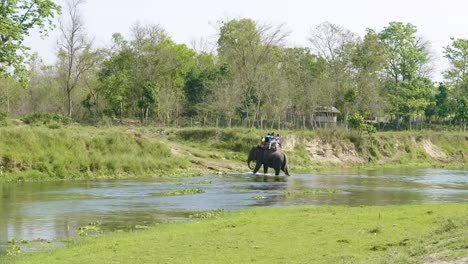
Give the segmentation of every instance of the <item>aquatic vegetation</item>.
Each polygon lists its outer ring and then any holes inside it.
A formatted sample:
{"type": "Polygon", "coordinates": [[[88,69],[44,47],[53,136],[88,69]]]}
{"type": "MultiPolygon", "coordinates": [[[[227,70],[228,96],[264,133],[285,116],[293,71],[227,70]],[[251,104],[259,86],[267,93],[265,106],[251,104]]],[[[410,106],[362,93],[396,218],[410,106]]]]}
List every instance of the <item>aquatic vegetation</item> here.
{"type": "Polygon", "coordinates": [[[89,223],[88,225],[79,227],[78,230],[79,237],[80,236],[85,236],[98,234],[102,233],[101,227],[101,222],[97,221],[95,222],[89,223]]]}
{"type": "Polygon", "coordinates": [[[135,229],[147,229],[151,227],[144,225],[135,225],[135,229]]]}
{"type": "Polygon", "coordinates": [[[190,182],[190,184],[197,185],[205,185],[212,184],[212,181],[208,180],[200,180],[202,181],[190,182]]]}
{"type": "Polygon", "coordinates": [[[203,189],[199,188],[194,188],[192,189],[171,190],[166,190],[162,192],[152,193],[151,192],[151,196],[157,197],[162,196],[174,196],[191,195],[205,193],[205,192],[203,189]]]}
{"type": "Polygon", "coordinates": [[[213,210],[200,212],[196,212],[192,214],[189,215],[189,218],[197,218],[201,219],[216,218],[223,216],[227,213],[226,212],[224,209],[217,209],[213,210]]]}
{"type": "Polygon", "coordinates": [[[289,191],[285,191],[284,190],[283,195],[288,197],[295,196],[306,196],[310,195],[327,194],[333,194],[342,192],[341,190],[331,189],[303,189],[299,190],[289,191]]]}
{"type": "Polygon", "coordinates": [[[9,256],[16,256],[22,253],[20,246],[16,245],[17,244],[13,244],[8,248],[6,250],[6,255],[9,256]]]}

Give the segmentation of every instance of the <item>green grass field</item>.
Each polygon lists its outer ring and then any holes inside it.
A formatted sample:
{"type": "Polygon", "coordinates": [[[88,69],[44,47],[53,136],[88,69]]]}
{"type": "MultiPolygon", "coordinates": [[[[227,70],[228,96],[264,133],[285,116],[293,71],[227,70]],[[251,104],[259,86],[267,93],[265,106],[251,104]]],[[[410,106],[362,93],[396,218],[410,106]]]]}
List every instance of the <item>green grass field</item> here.
{"type": "Polygon", "coordinates": [[[468,204],[440,204],[390,207],[311,207],[252,209],[228,212],[221,215],[214,213],[213,218],[187,223],[174,223],[162,224],[146,230],[130,233],[117,233],[83,239],[65,248],[47,252],[24,254],[19,257],[2,259],[3,263],[22,264],[84,263],[88,264],[121,263],[360,263],[423,263],[429,260],[450,260],[468,257],[468,204]]]}

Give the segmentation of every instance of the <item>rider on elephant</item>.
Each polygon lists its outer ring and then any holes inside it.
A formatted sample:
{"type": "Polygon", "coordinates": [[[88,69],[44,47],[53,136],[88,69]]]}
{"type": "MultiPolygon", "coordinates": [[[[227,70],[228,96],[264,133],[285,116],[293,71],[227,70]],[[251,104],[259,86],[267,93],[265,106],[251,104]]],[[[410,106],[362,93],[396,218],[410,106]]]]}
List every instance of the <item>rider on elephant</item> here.
{"type": "Polygon", "coordinates": [[[280,144],[281,138],[279,134],[278,134],[275,136],[273,132],[268,134],[267,135],[267,136],[263,138],[262,139],[261,147],[262,147],[266,149],[270,149],[274,148],[275,149],[281,147],[281,142],[280,144]]]}

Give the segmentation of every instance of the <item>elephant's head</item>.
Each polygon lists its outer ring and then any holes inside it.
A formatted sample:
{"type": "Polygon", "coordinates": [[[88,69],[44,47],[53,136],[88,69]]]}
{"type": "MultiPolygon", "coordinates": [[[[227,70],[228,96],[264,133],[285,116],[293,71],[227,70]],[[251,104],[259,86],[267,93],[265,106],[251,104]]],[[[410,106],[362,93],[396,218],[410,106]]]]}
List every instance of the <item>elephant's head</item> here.
{"type": "Polygon", "coordinates": [[[261,147],[257,146],[253,146],[249,152],[247,163],[248,163],[248,167],[251,169],[253,169],[250,164],[252,161],[256,161],[258,156],[261,151],[261,147]]]}

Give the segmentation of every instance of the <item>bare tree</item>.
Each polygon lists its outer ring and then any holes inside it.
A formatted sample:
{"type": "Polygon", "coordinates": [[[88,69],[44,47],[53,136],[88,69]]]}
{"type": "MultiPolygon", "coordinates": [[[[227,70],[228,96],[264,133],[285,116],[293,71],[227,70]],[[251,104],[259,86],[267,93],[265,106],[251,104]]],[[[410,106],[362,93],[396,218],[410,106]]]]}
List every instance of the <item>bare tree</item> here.
{"type": "Polygon", "coordinates": [[[327,21],[320,24],[311,30],[310,34],[309,41],[312,45],[312,49],[316,54],[321,56],[325,58],[329,61],[334,61],[340,49],[346,44],[353,41],[357,38],[355,34],[348,30],[338,25],[333,24],[327,21]]]}
{"type": "Polygon", "coordinates": [[[80,6],[85,3],[85,0],[69,0],[66,5],[65,17],[62,17],[59,22],[61,34],[61,38],[59,41],[59,67],[60,79],[67,96],[67,112],[68,116],[72,116],[72,91],[78,86],[81,76],[87,71],[94,66],[96,60],[95,60],[91,50],[91,42],[88,38],[85,29],[80,10],[80,6]]]}

